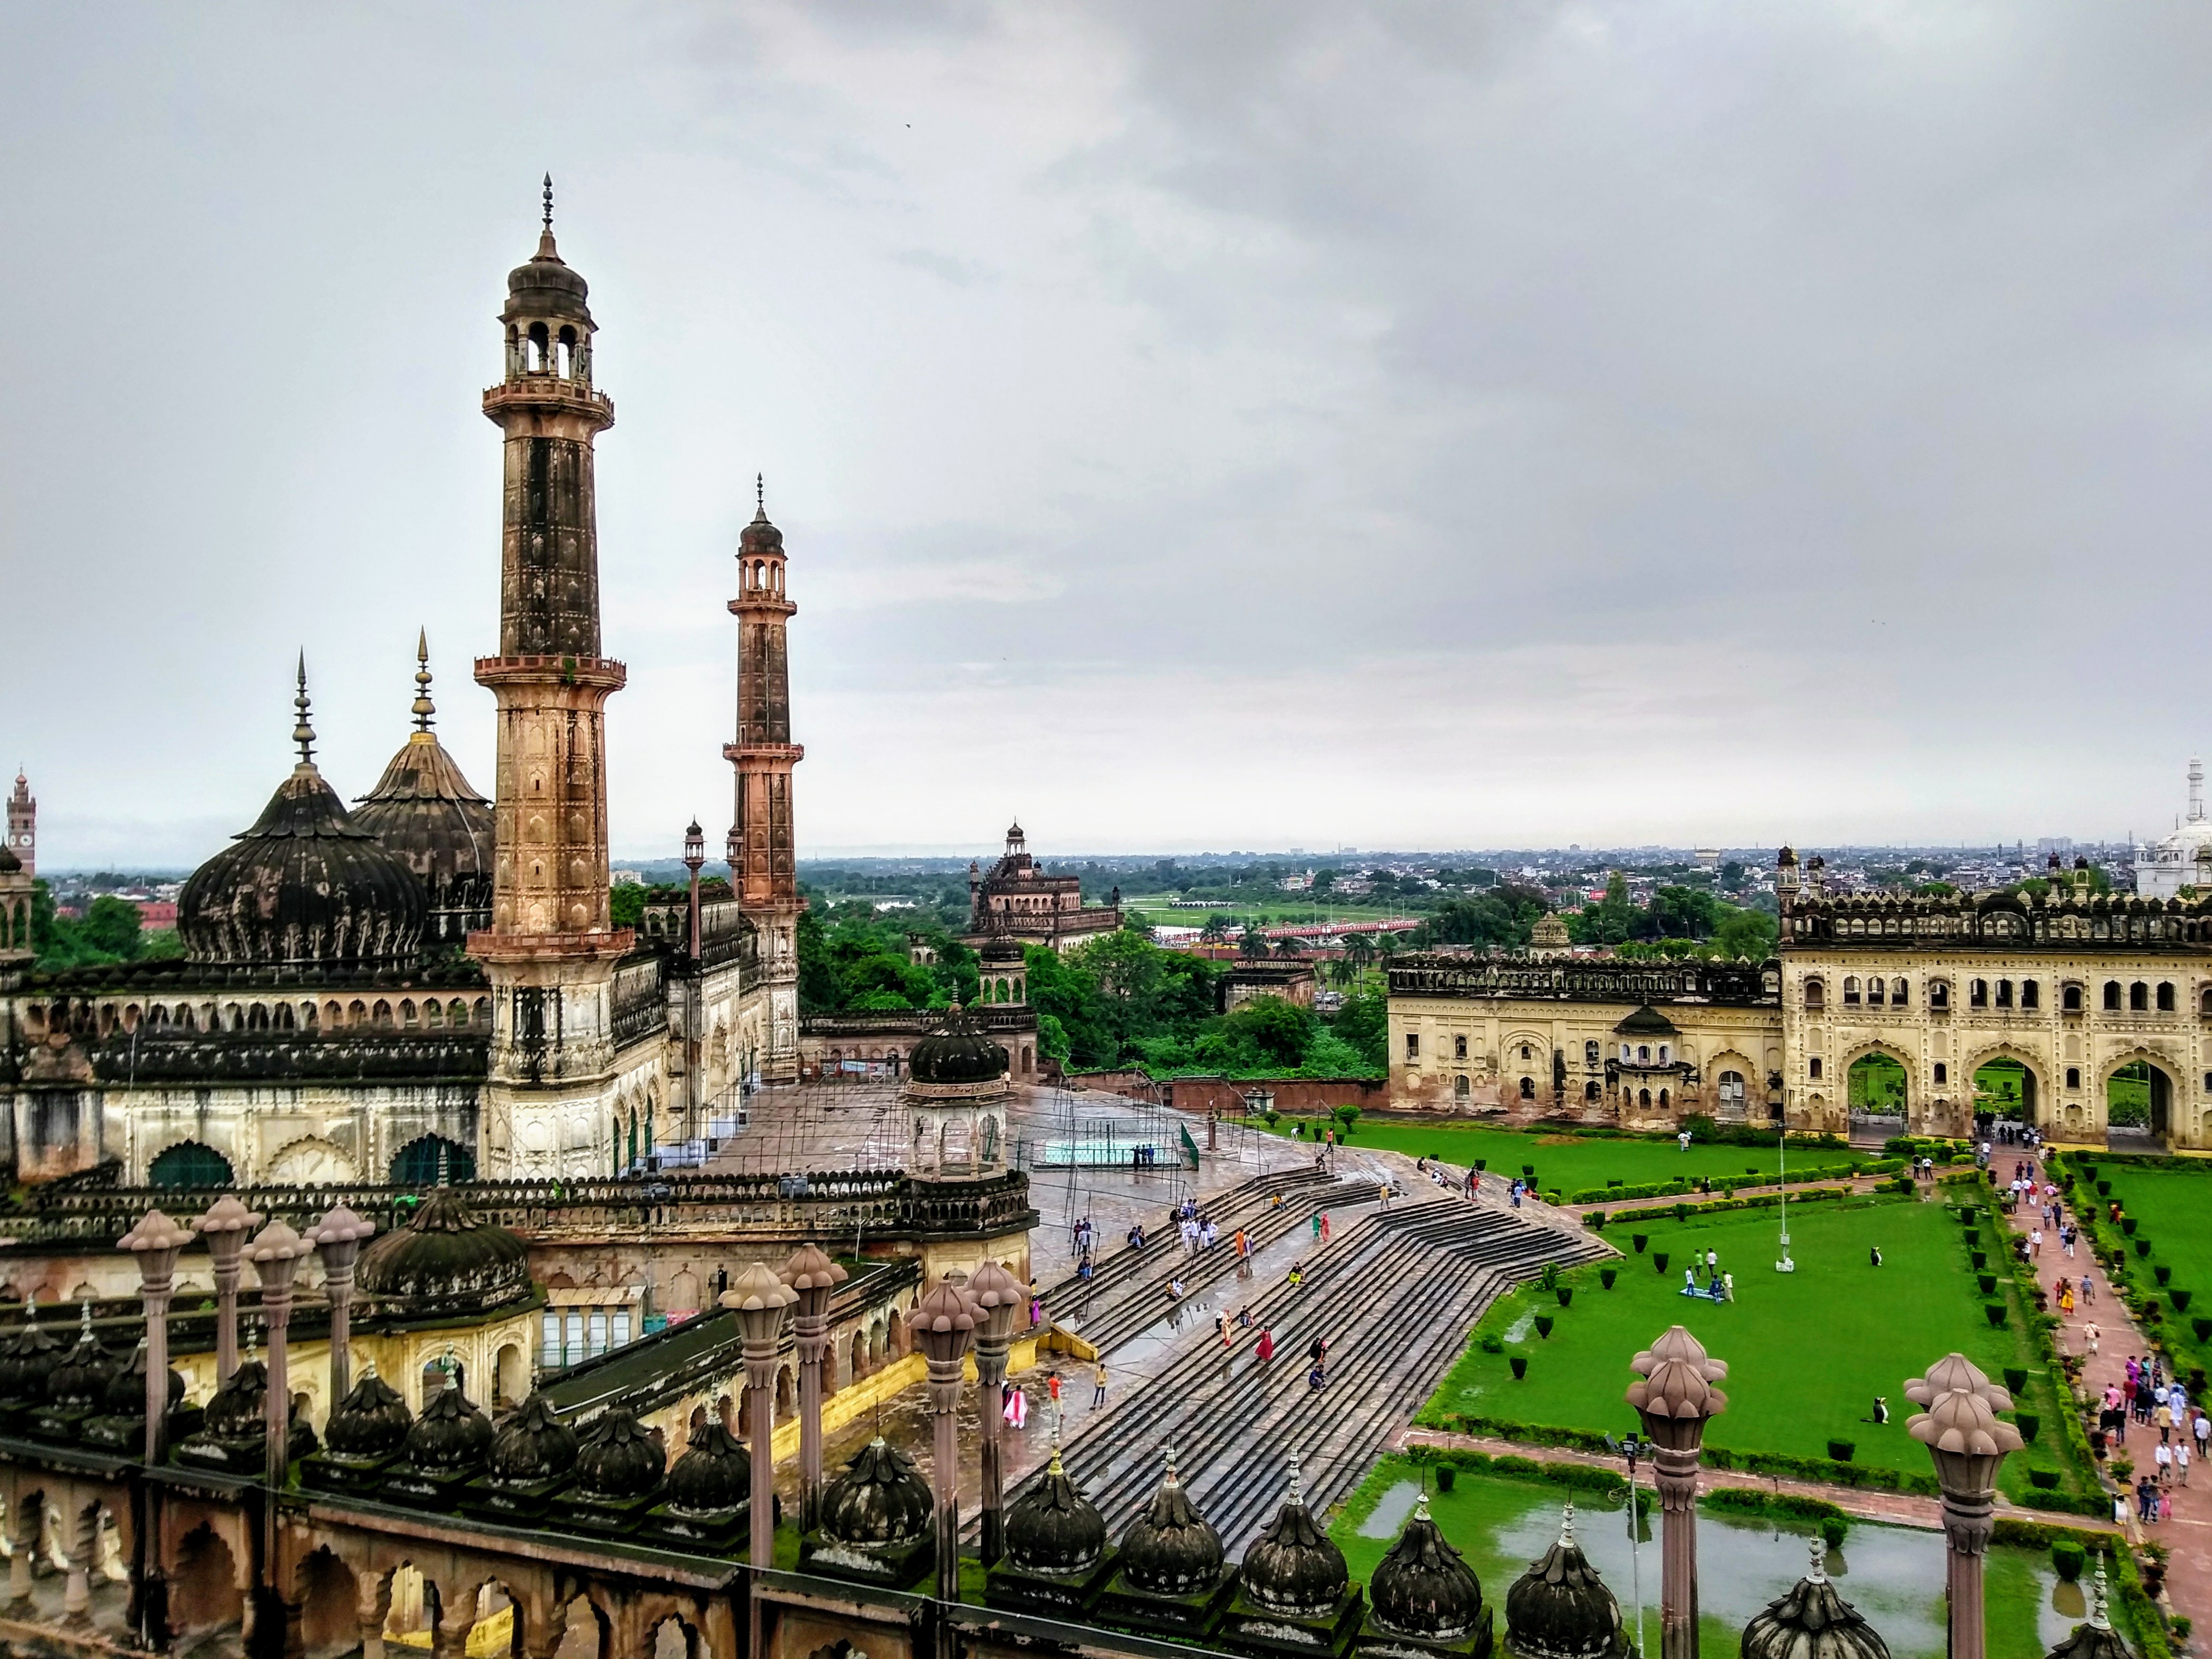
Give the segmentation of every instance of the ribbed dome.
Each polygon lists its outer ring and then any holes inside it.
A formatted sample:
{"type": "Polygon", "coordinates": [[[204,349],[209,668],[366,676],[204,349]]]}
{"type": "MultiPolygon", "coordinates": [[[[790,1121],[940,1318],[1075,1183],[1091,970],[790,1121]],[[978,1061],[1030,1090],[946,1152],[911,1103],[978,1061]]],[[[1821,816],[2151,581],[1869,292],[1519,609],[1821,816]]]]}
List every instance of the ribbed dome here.
{"type": "Polygon", "coordinates": [[[631,1411],[618,1407],[606,1412],[586,1429],[575,1464],[580,1490],[587,1495],[609,1499],[626,1500],[646,1496],[659,1484],[666,1464],[665,1454],[631,1411]]]}
{"type": "Polygon", "coordinates": [[[36,1304],[34,1301],[27,1306],[26,1322],[0,1352],[0,1399],[43,1399],[56,1352],[61,1346],[60,1339],[38,1322],[36,1304]]]}
{"type": "Polygon", "coordinates": [[[496,1479],[526,1486],[569,1474],[575,1468],[580,1444],[577,1432],[561,1420],[548,1398],[542,1393],[532,1393],[520,1407],[499,1422],[489,1454],[488,1473],[496,1479]]]}
{"type": "Polygon", "coordinates": [[[2107,1581],[2101,1555],[2091,1589],[2090,1619],[2077,1626],[2048,1655],[2048,1659],[2136,1659],[2134,1651],[2111,1626],[2107,1608],[2107,1581]]]}
{"type": "Polygon", "coordinates": [[[1572,1540],[1572,1504],[1567,1504],[1559,1540],[1511,1586],[1505,1599],[1509,1650],[1521,1659],[1619,1659],[1629,1651],[1617,1602],[1572,1540]]]}
{"type": "Polygon", "coordinates": [[[418,728],[388,764],[374,789],[359,799],[351,817],[356,824],[374,835],[385,849],[400,858],[425,886],[437,943],[459,944],[468,926],[488,927],[495,860],[494,819],[490,802],[474,790],[429,727],[432,713],[425,645],[414,708],[418,728]]]}
{"type": "Polygon", "coordinates": [[[711,1415],[689,1436],[688,1448],[669,1470],[666,1498],[671,1509],[694,1515],[731,1510],[750,1499],[750,1462],[747,1450],[717,1417],[711,1415]]]}
{"type": "Polygon", "coordinates": [[[1373,1623],[1389,1632],[1428,1641],[1447,1643],[1459,1641],[1488,1617],[1477,1576],[1430,1517],[1425,1493],[1402,1533],[1374,1571],[1368,1587],[1373,1623]]]}
{"type": "Polygon", "coordinates": [[[362,1376],[325,1421],[325,1437],[328,1449],[334,1455],[365,1459],[398,1453],[404,1444],[415,1421],[402,1396],[378,1376],[373,1365],[366,1366],[362,1376]]]}
{"type": "Polygon", "coordinates": [[[1006,1050],[984,1036],[970,1015],[956,1004],[939,1029],[915,1045],[909,1058],[909,1074],[915,1082],[927,1084],[962,1084],[993,1081],[1005,1075],[1008,1063],[1006,1050]]]}
{"type": "Polygon", "coordinates": [[[740,557],[759,555],[781,555],[784,551],[783,538],[780,529],[769,520],[763,504],[757,510],[756,517],[740,532],[739,553],[740,557]]]}
{"type": "MultiPolygon", "coordinates": [[[[128,1362],[112,1376],[106,1390],[102,1407],[108,1414],[126,1417],[143,1417],[146,1406],[146,1376],[150,1352],[145,1338],[140,1338],[128,1362]]],[[[173,1410],[182,1402],[186,1390],[183,1376],[172,1368],[168,1375],[167,1408],[173,1410]]]]}
{"type": "Polygon", "coordinates": [[[407,1434],[404,1443],[408,1462],[419,1470],[458,1473],[475,1470],[484,1462],[494,1435],[490,1423],[472,1402],[468,1401],[449,1376],[445,1388],[430,1400],[407,1434]]]}
{"type": "Polygon", "coordinates": [[[465,1316],[487,1312],[528,1293],[531,1285],[527,1248],[512,1232],[476,1218],[460,1189],[447,1187],[435,1189],[404,1227],[377,1237],[361,1254],[356,1283],[364,1296],[465,1316]]]}
{"type": "Polygon", "coordinates": [[[256,1358],[241,1361],[228,1381],[217,1386],[205,1410],[203,1431],[207,1438],[218,1441],[249,1441],[265,1437],[268,1378],[265,1364],[256,1358]]]}
{"type": "Polygon", "coordinates": [[[921,1477],[912,1462],[878,1436],[849,1462],[845,1470],[824,1486],[821,1502],[821,1530],[828,1538],[842,1544],[866,1547],[897,1546],[914,1542],[930,1533],[934,1500],[928,1483],[921,1477]]]}
{"type": "Polygon", "coordinates": [[[1315,1522],[1303,1499],[1296,1463],[1292,1466],[1291,1492],[1259,1539],[1248,1548],[1243,1567],[1242,1585],[1248,1598],[1264,1610],[1294,1618],[1317,1619],[1331,1613],[1349,1588],[1348,1565],[1341,1552],[1315,1522]]]}
{"type": "Polygon", "coordinates": [[[47,1383],[47,1398],[57,1407],[86,1409],[100,1405],[119,1365],[117,1358],[98,1342],[90,1328],[91,1302],[84,1303],[84,1325],[76,1345],[51,1373],[47,1383]]]}
{"type": "Polygon", "coordinates": [[[1220,1579],[1225,1559],[1218,1533],[1196,1510],[1178,1481],[1171,1452],[1162,1483],[1151,1501],[1126,1530],[1121,1541],[1121,1576],[1131,1587],[1156,1595],[1184,1595],[1212,1589],[1220,1579]]]}
{"type": "Polygon", "coordinates": [[[1102,1559],[1108,1541],[1107,1527],[1098,1510],[1085,1498],[1065,1471],[1056,1439],[1046,1472],[1006,1510],[1004,1524],[1005,1557],[1012,1566],[1027,1572],[1072,1576],[1090,1572],[1102,1559]]]}
{"type": "Polygon", "coordinates": [[[1891,1659],[1886,1643],[1839,1595],[1824,1573],[1825,1540],[1812,1540],[1813,1564],[1809,1574],[1757,1615],[1745,1627],[1740,1646],[1741,1659],[1891,1659]]]}
{"type": "Polygon", "coordinates": [[[586,280],[560,258],[550,225],[550,180],[547,180],[546,217],[537,252],[530,260],[511,270],[507,281],[508,298],[501,319],[509,322],[532,319],[571,319],[592,326],[586,303],[588,288],[586,280]]]}
{"type": "Polygon", "coordinates": [[[428,908],[425,889],[409,867],[349,818],[340,799],[313,765],[303,669],[295,736],[302,757],[253,825],[195,870],[179,893],[178,926],[187,957],[197,963],[246,965],[316,963],[354,967],[408,964],[418,958],[428,908]]]}

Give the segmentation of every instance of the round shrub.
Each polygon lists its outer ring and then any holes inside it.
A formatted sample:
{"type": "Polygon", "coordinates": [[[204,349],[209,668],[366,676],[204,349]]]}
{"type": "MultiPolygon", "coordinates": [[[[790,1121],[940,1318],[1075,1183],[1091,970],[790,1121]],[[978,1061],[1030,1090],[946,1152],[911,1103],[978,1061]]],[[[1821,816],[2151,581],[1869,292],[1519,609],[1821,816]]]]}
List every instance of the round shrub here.
{"type": "Polygon", "coordinates": [[[1988,1273],[1982,1273],[1977,1276],[1977,1283],[1979,1291],[1986,1297],[1995,1294],[1996,1282],[1995,1275],[1988,1273]]]}
{"type": "Polygon", "coordinates": [[[1649,1242],[1648,1235],[1642,1233],[1632,1234],[1632,1242],[1636,1253],[1644,1253],[1649,1242]]]}
{"type": "Polygon", "coordinates": [[[1841,1462],[1852,1462],[1856,1449],[1855,1442],[1841,1439],[1831,1439],[1826,1442],[1827,1455],[1832,1460],[1841,1462]]]}
{"type": "Polygon", "coordinates": [[[2014,1421],[2024,1442],[2033,1443],[2036,1439],[2039,1431],[2039,1416],[2034,1413],[2015,1413],[2014,1421]]]}
{"type": "Polygon", "coordinates": [[[1555,1294],[1559,1305],[1563,1309],[1570,1305],[1574,1293],[1572,1288],[1562,1285],[1556,1288],[1555,1294]]]}
{"type": "MultiPolygon", "coordinates": [[[[2050,1549],[2054,1570],[2061,1579],[2069,1583],[2077,1581],[2086,1562],[2086,1550],[2081,1543],[2063,1540],[2053,1542],[2050,1549]]],[[[2051,1471],[2053,1480],[2056,1485],[2056,1471],[2051,1471]]]]}
{"type": "Polygon", "coordinates": [[[1984,1310],[1988,1324],[1993,1328],[2002,1328],[2005,1326],[2008,1317],[2008,1309],[2003,1303],[1993,1302],[1984,1304],[1984,1310]]]}
{"type": "Polygon", "coordinates": [[[1502,1353],[1504,1347],[1503,1340],[1497,1334],[1486,1334],[1480,1338],[1478,1345],[1482,1352],[1492,1354],[1502,1353]]]}
{"type": "Polygon", "coordinates": [[[1509,1358],[1509,1364],[1513,1376],[1516,1381],[1525,1378],[1528,1363],[1527,1357],[1516,1355],[1509,1358]]]}
{"type": "Polygon", "coordinates": [[[1448,1462],[1438,1465],[1436,1473],[1437,1483],[1439,1492],[1448,1492],[1453,1490],[1457,1472],[1455,1466],[1448,1462]]]}
{"type": "Polygon", "coordinates": [[[1687,1202],[1677,1202],[1674,1206],[1674,1218],[1679,1221],[1686,1220],[1691,1212],[1692,1206],[1687,1202]]]}
{"type": "Polygon", "coordinates": [[[1820,1534],[1827,1547],[1832,1550],[1841,1547],[1848,1533],[1848,1523],[1844,1517],[1838,1516],[1825,1516],[1819,1522],[1820,1534]]]}
{"type": "Polygon", "coordinates": [[[2024,1391],[2027,1386],[2028,1374],[2025,1369],[2017,1367],[2005,1367],[2002,1372],[2002,1380],[2008,1391],[2016,1396],[2024,1391]]]}
{"type": "Polygon", "coordinates": [[[1601,1269],[1600,1275],[1601,1287],[1608,1291],[1613,1288],[1617,1278],[1617,1270],[1610,1266],[1601,1269]]]}

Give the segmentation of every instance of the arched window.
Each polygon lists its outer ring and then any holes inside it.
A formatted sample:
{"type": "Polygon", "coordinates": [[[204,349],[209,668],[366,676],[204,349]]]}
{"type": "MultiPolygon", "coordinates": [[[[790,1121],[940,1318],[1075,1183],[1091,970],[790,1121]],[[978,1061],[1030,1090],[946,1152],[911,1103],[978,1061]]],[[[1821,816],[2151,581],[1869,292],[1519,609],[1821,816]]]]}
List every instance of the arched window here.
{"type": "Polygon", "coordinates": [[[1928,994],[1929,1008],[1935,1012],[1948,1012],[1949,988],[1948,981],[1937,980],[1930,982],[1928,994]]]}
{"type": "Polygon", "coordinates": [[[1825,1006],[1825,989],[1823,981],[1816,977],[1806,979],[1803,988],[1803,1008],[1808,1012],[1821,1011],[1825,1006]]]}
{"type": "Polygon", "coordinates": [[[1933,1066],[1933,1081],[1939,1085],[1946,1085],[1948,1081],[1948,1066],[1946,1062],[1937,1061],[1933,1066]]]}
{"type": "Polygon", "coordinates": [[[1662,1044],[1659,1046],[1658,1055],[1659,1063],[1663,1066],[1670,1063],[1670,1052],[1668,1045],[1662,1044]]]}
{"type": "Polygon", "coordinates": [[[1454,1036],[1454,1059],[1464,1061],[1468,1057],[1468,1040],[1466,1035],[1462,1034],[1454,1036]]]}
{"type": "Polygon", "coordinates": [[[402,1147],[391,1164],[391,1179],[395,1184],[409,1186],[437,1186],[470,1182],[475,1179],[475,1161],[471,1151],[454,1141],[435,1134],[420,1137],[402,1147]]]}
{"type": "Polygon", "coordinates": [[[1520,1057],[1524,1062],[1531,1059],[1532,1055],[1531,1047],[1528,1044],[1524,1043],[1520,1046],[1520,1057]]]}
{"type": "Polygon", "coordinates": [[[2149,988],[2144,981],[2135,981],[2129,988],[2129,1008],[2130,1012],[2148,1012],[2149,1006],[2149,988]]]}
{"type": "Polygon", "coordinates": [[[1908,981],[1903,977],[1897,977],[1891,983],[1891,1002],[1901,1007],[1908,1003],[1908,981]]]}
{"type": "Polygon", "coordinates": [[[2122,987],[2118,981],[2110,981],[2106,982],[2103,988],[2102,1005],[2105,1011],[2116,1012],[2122,1008],[2122,987]]]}
{"type": "Polygon", "coordinates": [[[1585,1084],[1584,1096],[1585,1101],[1595,1103],[1601,1099],[1601,1085],[1595,1079],[1585,1084]]]}
{"type": "Polygon", "coordinates": [[[1989,1006],[1989,988],[1987,981],[1975,978],[1969,982],[1969,1003],[1971,1007],[1980,1008],[1989,1006]]]}
{"type": "Polygon", "coordinates": [[[1470,1097],[1470,1081],[1465,1075],[1459,1075],[1455,1078],[1454,1093],[1456,1099],[1465,1101],[1470,1097]]]}
{"type": "Polygon", "coordinates": [[[469,1006],[462,1000],[456,998],[449,1003],[447,1011],[448,1023],[453,1029],[465,1029],[470,1024],[469,1006]]]}
{"type": "Polygon", "coordinates": [[[1662,1110],[1668,1109],[1669,1104],[1669,1092],[1668,1089],[1662,1087],[1659,1091],[1658,1099],[1658,1105],[1662,1110]]]}
{"type": "Polygon", "coordinates": [[[430,1029],[441,1029],[443,1024],[443,1005],[434,998],[425,1002],[423,1012],[426,1026],[430,1029]]]}
{"type": "Polygon", "coordinates": [[[1597,1041],[1592,1040],[1585,1042],[1584,1048],[1586,1066],[1597,1066],[1601,1061],[1601,1045],[1597,1041]]]}
{"type": "Polygon", "coordinates": [[[2200,994],[2200,1012],[2204,1017],[2212,1018],[2212,986],[2207,986],[2200,994]]]}
{"type": "Polygon", "coordinates": [[[1721,1073],[1717,1080],[1719,1100],[1723,1108],[1742,1109],[1746,1097],[1746,1080],[1741,1073],[1731,1069],[1721,1073]]]}
{"type": "Polygon", "coordinates": [[[2039,1008],[2039,988],[2037,981],[2031,980],[2022,981],[2020,988],[2020,1006],[2025,1010],[2033,1010],[2039,1008]]]}
{"type": "Polygon", "coordinates": [[[2083,1000],[2082,988],[2077,984],[2069,983],[2063,987],[2062,992],[2062,1011],[2070,1012],[2081,1012],[2083,1000]]]}
{"type": "Polygon", "coordinates": [[[149,1170],[149,1183],[154,1187],[200,1190],[231,1186],[234,1177],[232,1164],[222,1154],[200,1143],[187,1140],[168,1147],[153,1159],[149,1170]]]}
{"type": "Polygon", "coordinates": [[[471,1023],[483,1029],[489,1030],[492,1024],[492,1012],[490,1000],[487,997],[478,997],[474,1001],[471,1023]]]}
{"type": "Polygon", "coordinates": [[[2171,982],[2160,981],[2156,988],[2155,1006],[2160,1012],[2174,1012],[2176,1006],[2174,987],[2171,982]]]}
{"type": "Polygon", "coordinates": [[[1881,1006],[1885,1000],[1885,986],[1883,979],[1879,975],[1869,977],[1866,988],[1867,1002],[1873,1006],[1881,1006]]]}
{"type": "Polygon", "coordinates": [[[1650,1049],[1649,1045],[1638,1045],[1637,1057],[1638,1063],[1648,1063],[1650,1059],[1650,1049]]]}
{"type": "Polygon", "coordinates": [[[1814,1080],[1820,1080],[1823,1075],[1821,1057],[1813,1056],[1808,1058],[1808,1076],[1814,1080]]]}
{"type": "Polygon", "coordinates": [[[2008,979],[2001,979],[1996,983],[1996,1006],[2000,1008],[2011,1008],[2014,1005],[2014,982],[2008,979]]]}
{"type": "Polygon", "coordinates": [[[1842,981],[1842,1000],[1847,1006],[1860,1004],[1861,999],[1860,981],[1856,975],[1846,975],[1842,981]]]}
{"type": "Polygon", "coordinates": [[[2069,1091],[2078,1091],[2081,1086],[2081,1072],[2078,1066],[2069,1066],[2065,1069],[2065,1087],[2069,1091]]]}
{"type": "Polygon", "coordinates": [[[1651,1103],[1650,1091],[1647,1088],[1638,1090],[1638,1102],[1639,1107],[1649,1108],[1651,1103]]]}
{"type": "Polygon", "coordinates": [[[1525,1101],[1533,1101],[1535,1097],[1534,1079],[1531,1077],[1524,1076],[1519,1081],[1519,1091],[1520,1098],[1525,1101]]]}

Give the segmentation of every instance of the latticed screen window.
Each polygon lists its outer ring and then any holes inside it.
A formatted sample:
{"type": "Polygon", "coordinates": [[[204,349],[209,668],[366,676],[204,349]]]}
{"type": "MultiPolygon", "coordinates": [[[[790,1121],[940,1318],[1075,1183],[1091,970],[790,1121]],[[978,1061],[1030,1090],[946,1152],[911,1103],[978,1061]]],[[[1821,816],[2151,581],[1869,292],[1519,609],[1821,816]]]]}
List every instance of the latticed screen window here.
{"type": "Polygon", "coordinates": [[[604,1311],[595,1310],[589,1315],[586,1358],[595,1357],[605,1352],[607,1345],[608,1326],[607,1316],[604,1311]]]}
{"type": "Polygon", "coordinates": [[[570,1311],[566,1316],[563,1364],[569,1364],[580,1363],[584,1357],[584,1320],[580,1311],[570,1311]]]}
{"type": "Polygon", "coordinates": [[[557,1312],[547,1311],[542,1316],[540,1365],[542,1369],[551,1370],[560,1369],[563,1365],[561,1316],[557,1312]]]}
{"type": "Polygon", "coordinates": [[[612,1342],[615,1346],[627,1346],[632,1340],[632,1314],[627,1308],[616,1310],[612,1316],[612,1342]]]}

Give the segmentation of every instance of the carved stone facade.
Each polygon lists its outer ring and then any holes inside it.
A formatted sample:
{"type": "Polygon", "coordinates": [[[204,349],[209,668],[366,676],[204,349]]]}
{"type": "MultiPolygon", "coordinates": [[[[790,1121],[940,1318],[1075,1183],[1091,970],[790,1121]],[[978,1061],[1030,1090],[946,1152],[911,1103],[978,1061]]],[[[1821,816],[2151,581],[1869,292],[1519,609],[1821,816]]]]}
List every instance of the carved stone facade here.
{"type": "Polygon", "coordinates": [[[972,862],[969,878],[971,890],[970,945],[984,945],[995,939],[1030,942],[1066,951],[1121,926],[1118,888],[1108,907],[1085,907],[1079,877],[1048,875],[1026,850],[1025,834],[1018,822],[1007,830],[1006,850],[988,873],[972,862]]]}

